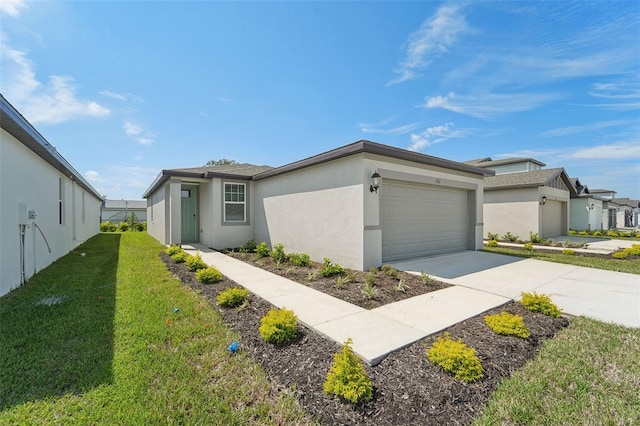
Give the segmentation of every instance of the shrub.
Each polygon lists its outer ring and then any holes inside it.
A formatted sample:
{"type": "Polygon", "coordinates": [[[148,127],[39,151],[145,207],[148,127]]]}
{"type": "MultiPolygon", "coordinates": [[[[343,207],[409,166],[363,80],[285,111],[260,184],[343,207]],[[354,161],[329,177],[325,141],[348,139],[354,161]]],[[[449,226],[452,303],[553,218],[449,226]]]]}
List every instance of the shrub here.
{"type": "Polygon", "coordinates": [[[259,328],[259,332],[263,339],[270,343],[279,344],[287,342],[295,338],[297,334],[297,318],[293,311],[282,308],[283,309],[272,308],[265,316],[261,318],[261,324],[259,328]]]}
{"type": "Polygon", "coordinates": [[[469,347],[460,339],[456,341],[451,338],[448,332],[445,332],[443,336],[438,337],[434,343],[427,351],[427,358],[434,364],[439,366],[448,372],[454,375],[454,377],[468,383],[481,379],[483,376],[483,368],[480,360],[476,354],[475,349],[469,347]]]}
{"type": "Polygon", "coordinates": [[[619,233],[615,231],[608,231],[607,234],[608,237],[619,237],[619,233]]]}
{"type": "Polygon", "coordinates": [[[561,315],[561,310],[553,303],[548,295],[544,294],[539,294],[535,292],[531,293],[522,292],[521,297],[520,304],[529,311],[542,313],[548,316],[559,318],[561,315]]]}
{"type": "Polygon", "coordinates": [[[336,275],[342,275],[346,274],[346,270],[339,264],[335,264],[331,262],[329,258],[324,258],[324,263],[323,267],[319,273],[325,277],[336,275]]]}
{"type": "Polygon", "coordinates": [[[494,239],[495,240],[492,240],[488,241],[487,246],[490,247],[498,247],[499,245],[498,241],[494,239]]]}
{"type": "Polygon", "coordinates": [[[520,236],[514,235],[510,232],[507,232],[507,233],[503,235],[503,239],[508,241],[510,242],[514,242],[518,241],[519,237],[520,236]]]}
{"type": "Polygon", "coordinates": [[[256,241],[252,239],[248,241],[243,245],[238,248],[238,251],[242,253],[251,253],[255,251],[257,246],[256,241]]]}
{"type": "Polygon", "coordinates": [[[532,253],[534,248],[533,243],[529,242],[527,243],[525,243],[523,247],[524,249],[532,253]]]}
{"type": "Polygon", "coordinates": [[[188,255],[185,261],[186,266],[188,270],[194,272],[207,268],[207,266],[205,262],[204,262],[199,254],[194,255],[188,255]]]}
{"type": "Polygon", "coordinates": [[[593,234],[593,236],[597,236],[598,237],[603,235],[601,231],[595,231],[593,234]]]}
{"type": "Polygon", "coordinates": [[[583,230],[584,231],[580,231],[579,230],[578,235],[582,236],[586,236],[590,234],[588,232],[583,230]]]}
{"type": "Polygon", "coordinates": [[[171,256],[172,260],[176,263],[184,263],[187,259],[189,255],[183,250],[181,249],[182,250],[176,253],[171,256]]]}
{"type": "Polygon", "coordinates": [[[629,256],[629,252],[625,250],[621,250],[623,251],[617,251],[613,253],[612,252],[612,257],[616,258],[617,259],[625,259],[629,256]]]}
{"type": "Polygon", "coordinates": [[[432,279],[430,275],[426,272],[423,270],[421,270],[421,277],[422,281],[424,284],[428,284],[432,279]]]}
{"type": "Polygon", "coordinates": [[[389,264],[383,264],[380,269],[383,273],[390,277],[397,278],[399,273],[399,271],[389,264]]]}
{"type": "Polygon", "coordinates": [[[497,239],[499,235],[498,233],[494,233],[488,232],[488,240],[497,240],[497,239]]]}
{"type": "Polygon", "coordinates": [[[240,306],[244,303],[249,292],[245,289],[240,287],[233,287],[225,290],[218,295],[216,301],[219,306],[227,307],[231,308],[240,306]]]}
{"type": "Polygon", "coordinates": [[[565,248],[562,250],[562,254],[567,255],[575,255],[575,251],[571,249],[567,248],[565,248]]]}
{"type": "Polygon", "coordinates": [[[265,257],[269,256],[270,252],[270,250],[266,242],[262,242],[256,247],[255,251],[259,258],[260,257],[265,257]]]}
{"type": "Polygon", "coordinates": [[[117,225],[110,221],[107,221],[100,224],[100,231],[103,232],[115,232],[117,229],[117,225]]]}
{"type": "Polygon", "coordinates": [[[209,284],[218,282],[222,280],[222,275],[220,271],[216,268],[212,266],[200,269],[196,272],[195,277],[198,282],[205,284],[209,284]]]}
{"type": "Polygon", "coordinates": [[[378,271],[374,268],[372,268],[367,274],[365,278],[365,283],[370,286],[372,286],[376,283],[377,277],[377,273],[378,271]]]}
{"type": "Polygon", "coordinates": [[[143,232],[147,230],[147,221],[142,221],[144,222],[137,222],[135,225],[135,230],[139,232],[143,232]]]}
{"type": "Polygon", "coordinates": [[[569,231],[569,235],[574,236],[578,233],[575,230],[571,229],[569,231]]]}
{"type": "Polygon", "coordinates": [[[406,283],[404,279],[400,279],[395,289],[396,289],[396,291],[404,292],[408,289],[410,289],[410,288],[406,283]]]}
{"type": "Polygon", "coordinates": [[[177,253],[183,251],[181,247],[175,244],[171,244],[165,251],[165,253],[170,256],[172,256],[177,253]]]}
{"type": "Polygon", "coordinates": [[[640,256],[640,244],[633,244],[631,248],[628,248],[624,250],[628,250],[630,255],[635,256],[640,256]]]}
{"type": "Polygon", "coordinates": [[[499,314],[484,316],[485,323],[495,332],[502,335],[514,335],[523,338],[529,338],[531,334],[525,325],[522,316],[511,314],[507,312],[502,312],[499,314]]]}
{"type": "Polygon", "coordinates": [[[530,239],[531,243],[533,243],[538,244],[542,242],[542,239],[538,233],[533,233],[535,232],[530,231],[530,239]]]}
{"type": "Polygon", "coordinates": [[[119,223],[118,228],[119,231],[124,232],[128,231],[130,227],[129,223],[125,221],[123,221],[119,223]]]}
{"type": "Polygon", "coordinates": [[[290,263],[296,266],[305,267],[310,265],[311,260],[309,255],[305,253],[292,253],[288,255],[288,259],[290,263]]]}
{"type": "Polygon", "coordinates": [[[274,245],[273,249],[270,254],[270,257],[277,263],[281,263],[286,262],[287,258],[287,256],[284,251],[284,245],[281,243],[274,245]]]}
{"type": "Polygon", "coordinates": [[[370,300],[375,298],[377,295],[378,291],[376,287],[367,281],[363,287],[362,292],[365,297],[370,300]]]}
{"type": "Polygon", "coordinates": [[[329,370],[326,380],[323,385],[323,389],[326,394],[335,395],[350,403],[355,404],[366,401],[371,399],[373,395],[373,385],[365,370],[361,360],[354,353],[351,347],[352,341],[350,337],[344,344],[340,352],[334,354],[334,361],[329,370]]]}

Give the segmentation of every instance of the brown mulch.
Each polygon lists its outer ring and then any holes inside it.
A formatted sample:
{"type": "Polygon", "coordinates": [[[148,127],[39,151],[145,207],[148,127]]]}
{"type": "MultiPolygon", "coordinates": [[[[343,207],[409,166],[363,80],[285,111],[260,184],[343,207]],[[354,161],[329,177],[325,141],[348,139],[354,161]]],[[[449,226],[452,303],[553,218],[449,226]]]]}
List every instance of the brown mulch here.
{"type": "Polygon", "coordinates": [[[267,343],[257,334],[261,319],[273,305],[250,293],[248,305],[241,309],[225,309],[216,306],[215,300],[219,292],[237,285],[227,278],[216,284],[205,285],[198,283],[184,265],[173,263],[169,256],[162,255],[168,269],[186,285],[206,298],[221,313],[225,323],[240,334],[240,349],[263,366],[277,387],[295,395],[300,405],[322,424],[377,425],[422,425],[467,424],[480,414],[500,380],[520,368],[537,354],[544,340],[552,337],[570,322],[565,318],[552,318],[528,311],[513,302],[462,322],[446,329],[454,339],[462,338],[466,344],[476,349],[483,365],[485,377],[478,382],[467,384],[455,379],[427,360],[425,351],[441,333],[426,338],[390,355],[375,367],[364,366],[374,385],[374,396],[371,401],[354,407],[324,394],[322,387],[335,353],[340,349],[336,343],[299,324],[299,337],[289,345],[275,346],[267,343]],[[504,311],[521,315],[532,336],[528,339],[496,335],[485,324],[482,316],[504,311]]]}

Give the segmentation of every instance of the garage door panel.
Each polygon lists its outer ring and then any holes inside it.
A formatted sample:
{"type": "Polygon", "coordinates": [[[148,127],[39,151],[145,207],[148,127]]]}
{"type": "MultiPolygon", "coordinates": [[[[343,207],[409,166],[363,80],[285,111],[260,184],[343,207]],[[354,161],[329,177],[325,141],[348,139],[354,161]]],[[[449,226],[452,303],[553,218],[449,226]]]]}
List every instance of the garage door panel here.
{"type": "Polygon", "coordinates": [[[564,202],[553,200],[548,200],[542,208],[542,228],[541,237],[546,238],[558,236],[563,234],[563,208],[564,202]]]}
{"type": "Polygon", "coordinates": [[[381,189],[381,212],[383,261],[387,261],[416,256],[437,254],[467,249],[468,237],[468,200],[467,191],[450,188],[446,188],[395,181],[386,181],[381,189]]]}

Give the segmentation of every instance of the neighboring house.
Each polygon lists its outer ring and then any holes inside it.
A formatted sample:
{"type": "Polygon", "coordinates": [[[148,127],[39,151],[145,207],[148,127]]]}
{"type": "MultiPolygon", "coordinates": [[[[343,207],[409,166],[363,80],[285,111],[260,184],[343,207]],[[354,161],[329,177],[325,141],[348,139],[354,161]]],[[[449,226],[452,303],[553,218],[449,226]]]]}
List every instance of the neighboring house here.
{"type": "Polygon", "coordinates": [[[572,183],[576,191],[571,197],[570,204],[570,228],[578,231],[582,230],[593,231],[605,229],[603,222],[603,211],[605,211],[605,205],[607,204],[605,200],[590,193],[589,188],[581,183],[578,178],[571,178],[572,183]]]}
{"type": "Polygon", "coordinates": [[[624,227],[628,228],[633,227],[635,228],[640,227],[639,219],[640,211],[640,201],[627,198],[613,198],[612,201],[618,204],[617,221],[618,227],[624,227]]]}
{"type": "Polygon", "coordinates": [[[465,250],[476,250],[482,247],[482,209],[484,176],[494,173],[464,164],[362,140],[279,168],[244,164],[184,169],[162,170],[143,196],[148,202],[148,232],[164,244],[199,242],[216,249],[236,247],[251,239],[272,244],[283,243],[287,252],[304,252],[320,263],[326,257],[346,267],[363,270],[399,259],[465,250]],[[375,187],[378,175],[382,178],[379,189],[375,187]]]}
{"type": "Polygon", "coordinates": [[[129,216],[134,213],[139,223],[147,220],[147,204],[146,200],[113,200],[105,199],[101,207],[100,218],[101,223],[109,221],[118,224],[123,221],[129,216]]]}
{"type": "Polygon", "coordinates": [[[617,220],[618,204],[613,201],[616,195],[616,191],[605,189],[590,189],[590,193],[595,196],[603,200],[602,221],[604,230],[611,230],[617,228],[617,220]]]}
{"type": "Polygon", "coordinates": [[[92,236],[99,232],[99,223],[101,196],[5,98],[0,95],[0,258],[0,296],[19,286],[38,271],[44,268],[92,236]]]}
{"type": "Polygon", "coordinates": [[[545,164],[531,158],[513,158],[493,161],[490,157],[466,162],[465,164],[492,170],[497,174],[485,177],[484,202],[484,225],[485,235],[490,232],[501,236],[508,232],[518,236],[522,239],[528,239],[530,232],[538,233],[544,239],[568,234],[569,226],[570,200],[571,194],[575,194],[575,190],[569,177],[563,168],[543,169],[545,164]]]}

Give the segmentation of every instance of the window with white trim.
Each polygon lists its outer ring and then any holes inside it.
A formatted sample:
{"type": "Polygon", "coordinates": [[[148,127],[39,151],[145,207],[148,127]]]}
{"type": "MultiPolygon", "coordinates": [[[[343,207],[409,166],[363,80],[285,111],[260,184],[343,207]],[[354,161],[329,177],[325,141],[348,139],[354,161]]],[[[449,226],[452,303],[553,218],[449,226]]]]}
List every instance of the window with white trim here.
{"type": "Polygon", "coordinates": [[[224,183],[224,222],[246,222],[246,184],[242,183],[224,183]]]}

